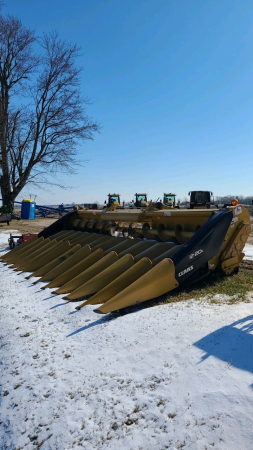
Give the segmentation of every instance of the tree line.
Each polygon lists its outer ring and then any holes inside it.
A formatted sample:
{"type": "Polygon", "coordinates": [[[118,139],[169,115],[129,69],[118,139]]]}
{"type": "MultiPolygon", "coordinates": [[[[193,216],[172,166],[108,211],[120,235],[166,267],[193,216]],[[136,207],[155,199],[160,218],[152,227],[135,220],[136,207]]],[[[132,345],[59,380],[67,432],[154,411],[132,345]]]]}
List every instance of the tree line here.
{"type": "Polygon", "coordinates": [[[216,196],[215,199],[215,203],[222,204],[226,204],[231,203],[231,200],[235,198],[239,201],[240,204],[252,205],[253,196],[247,196],[239,195],[237,196],[227,195],[225,196],[216,196]]]}
{"type": "MultiPolygon", "coordinates": [[[[246,196],[240,195],[236,196],[230,195],[226,195],[224,196],[214,196],[214,203],[217,204],[222,205],[231,203],[232,200],[236,198],[239,202],[241,204],[252,205],[253,195],[251,196],[246,196]]],[[[177,200],[182,204],[186,204],[189,203],[189,198],[185,197],[177,200]]]]}

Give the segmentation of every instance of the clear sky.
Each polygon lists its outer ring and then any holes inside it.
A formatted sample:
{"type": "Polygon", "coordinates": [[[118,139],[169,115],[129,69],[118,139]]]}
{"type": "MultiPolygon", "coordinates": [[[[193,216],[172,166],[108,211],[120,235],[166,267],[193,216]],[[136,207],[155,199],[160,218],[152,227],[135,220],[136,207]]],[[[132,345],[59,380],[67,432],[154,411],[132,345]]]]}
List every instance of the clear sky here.
{"type": "Polygon", "coordinates": [[[134,192],[147,192],[150,200],[161,197],[164,192],[174,191],[182,199],[187,196],[189,190],[212,190],[215,195],[253,195],[252,181],[253,171],[253,0],[45,0],[4,0],[5,5],[1,12],[18,17],[26,27],[35,30],[37,35],[54,30],[64,39],[81,46],[83,55],[79,62],[84,68],[82,76],[82,93],[91,99],[92,104],[87,108],[87,113],[102,124],[101,133],[82,146],[83,155],[88,161],[85,167],[81,167],[78,175],[66,177],[66,184],[75,187],[67,191],[53,188],[46,192],[28,186],[19,198],[21,199],[29,193],[37,194],[39,201],[47,204],[60,203],[104,201],[110,191],[120,193],[122,201],[132,200],[134,192]]]}

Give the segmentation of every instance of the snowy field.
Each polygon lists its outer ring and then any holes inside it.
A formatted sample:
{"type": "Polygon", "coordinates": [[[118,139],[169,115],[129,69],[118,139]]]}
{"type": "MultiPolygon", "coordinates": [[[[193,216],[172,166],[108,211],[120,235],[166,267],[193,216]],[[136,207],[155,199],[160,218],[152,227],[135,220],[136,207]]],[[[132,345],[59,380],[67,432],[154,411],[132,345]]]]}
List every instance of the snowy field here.
{"type": "MultiPolygon", "coordinates": [[[[25,280],[25,274],[18,274],[0,263],[1,285],[0,345],[1,405],[0,450],[37,449],[58,450],[77,449],[98,450],[102,449],[119,450],[176,450],[180,449],[203,450],[215,449],[228,450],[249,450],[253,448],[253,429],[252,425],[253,403],[253,303],[241,303],[233,305],[220,305],[194,301],[162,305],[137,311],[123,316],[109,315],[101,316],[94,313],[92,305],[76,312],[74,303],[66,303],[61,296],[52,296],[50,290],[40,290],[42,284],[32,285],[30,280],[25,280]]],[[[0,255],[7,249],[8,234],[0,233],[0,255]]],[[[253,260],[253,246],[246,245],[247,257],[253,260]]]]}

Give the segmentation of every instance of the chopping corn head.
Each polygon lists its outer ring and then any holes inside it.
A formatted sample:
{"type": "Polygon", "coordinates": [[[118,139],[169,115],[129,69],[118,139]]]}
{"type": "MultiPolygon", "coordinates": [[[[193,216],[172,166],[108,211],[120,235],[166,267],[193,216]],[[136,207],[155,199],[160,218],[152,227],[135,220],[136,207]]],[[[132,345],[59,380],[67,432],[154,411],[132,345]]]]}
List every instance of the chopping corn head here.
{"type": "Polygon", "coordinates": [[[42,281],[48,283],[41,288],[47,287],[53,289],[55,294],[63,294],[68,301],[81,301],[77,309],[87,305],[96,305],[96,312],[107,313],[158,297],[178,287],[192,283],[219,269],[226,275],[230,275],[237,271],[244,254],[243,249],[250,232],[250,220],[248,211],[240,204],[220,210],[180,210],[176,209],[153,211],[97,211],[83,210],[72,212],[61,218],[36,236],[10,251],[1,258],[3,262],[9,265],[15,270],[25,272],[32,272],[28,277],[38,277],[35,283],[42,281]]]}

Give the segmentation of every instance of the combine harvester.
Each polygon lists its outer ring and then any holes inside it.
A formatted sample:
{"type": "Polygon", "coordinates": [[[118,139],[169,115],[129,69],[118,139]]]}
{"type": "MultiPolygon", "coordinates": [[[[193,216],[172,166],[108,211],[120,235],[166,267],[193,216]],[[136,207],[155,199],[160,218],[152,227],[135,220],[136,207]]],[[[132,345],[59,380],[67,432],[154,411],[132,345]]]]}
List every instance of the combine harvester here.
{"type": "Polygon", "coordinates": [[[48,281],[44,287],[55,289],[54,294],[64,294],[67,301],[83,300],[76,310],[86,305],[100,305],[95,311],[99,313],[107,313],[158,297],[182,285],[188,285],[201,279],[211,272],[220,271],[229,276],[237,272],[244,253],[242,252],[250,232],[250,219],[248,211],[241,205],[232,206],[219,210],[202,209],[184,210],[175,209],[155,211],[94,211],[82,210],[69,213],[35,236],[1,257],[2,261],[17,271],[32,272],[28,277],[40,277],[35,283],[48,281]],[[119,237],[120,232],[124,233],[125,237],[119,237]]]}
{"type": "Polygon", "coordinates": [[[214,201],[213,192],[209,191],[191,191],[187,194],[190,196],[190,209],[197,208],[206,208],[211,209],[209,208],[213,205],[214,207],[214,201]]]}

